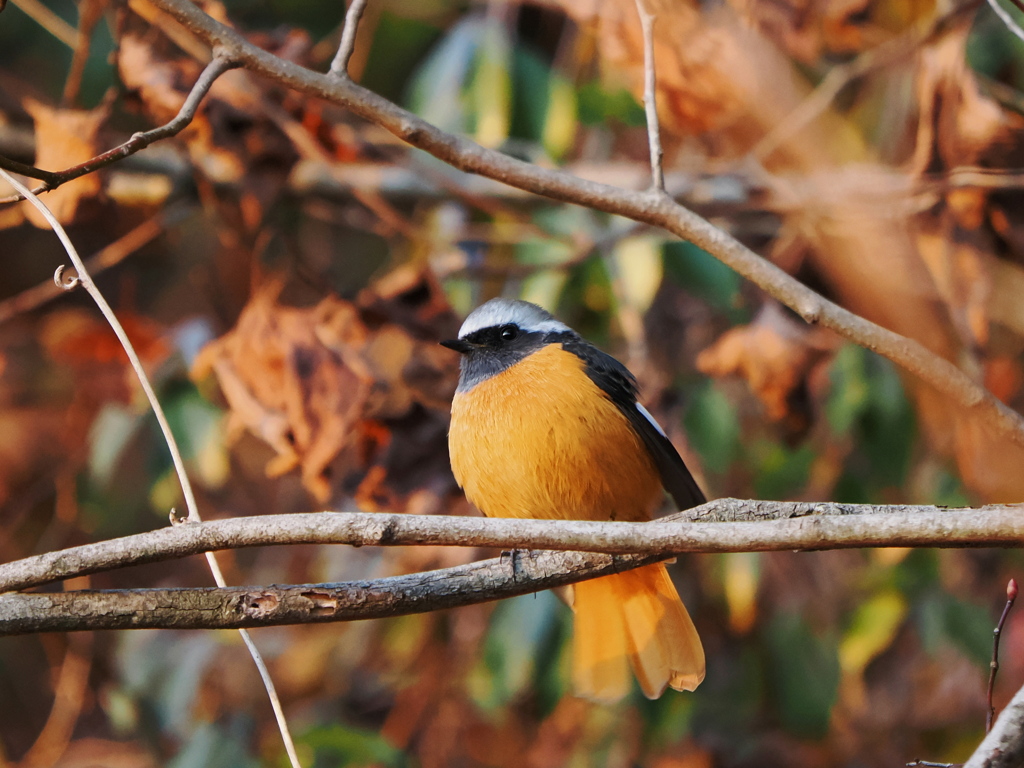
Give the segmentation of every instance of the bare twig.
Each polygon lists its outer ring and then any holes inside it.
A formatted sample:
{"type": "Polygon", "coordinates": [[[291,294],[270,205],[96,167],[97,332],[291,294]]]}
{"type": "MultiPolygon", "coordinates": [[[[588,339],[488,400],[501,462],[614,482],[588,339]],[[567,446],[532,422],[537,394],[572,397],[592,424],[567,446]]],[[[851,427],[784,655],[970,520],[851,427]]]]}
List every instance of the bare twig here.
{"type": "Polygon", "coordinates": [[[79,18],[76,39],[71,65],[65,82],[63,96],[63,104],[68,105],[73,104],[78,98],[85,68],[88,61],[91,48],[93,30],[102,17],[106,3],[101,0],[83,0],[77,4],[79,18]]]}
{"type": "Polygon", "coordinates": [[[659,118],[657,108],[656,71],[653,29],[656,16],[646,8],[645,0],[635,0],[642,27],[644,54],[644,99],[652,178],[652,190],[665,192],[663,165],[663,152],[661,143],[659,118]]]}
{"type": "MultiPolygon", "coordinates": [[[[63,266],[58,269],[54,277],[56,285],[69,289],[81,285],[89,294],[118,338],[144,391],[160,427],[176,471],[188,511],[188,520],[197,524],[202,520],[181,454],[163,409],[141,362],[123,327],[110,306],[91,278],[87,268],[61,224],[36,195],[1,168],[0,174],[42,214],[62,243],[77,272],[77,276],[66,282],[62,281],[63,266]]],[[[301,768],[279,697],[262,656],[246,631],[240,628],[240,633],[256,665],[271,702],[283,740],[293,768],[301,768]]],[[[217,587],[225,588],[226,581],[214,554],[207,551],[206,558],[217,587]]],[[[199,102],[200,95],[191,108],[193,114],[199,102]]],[[[214,72],[211,62],[204,75],[214,72]]],[[[220,72],[210,75],[209,84],[213,81],[220,72]]],[[[222,59],[221,72],[227,61],[222,59]]]]}
{"type": "MultiPolygon", "coordinates": [[[[178,134],[192,122],[200,104],[218,77],[239,65],[229,57],[218,53],[202,72],[176,116],[166,124],[145,132],[136,133],[126,142],[85,162],[61,171],[47,171],[0,156],[0,169],[42,180],[43,184],[32,191],[37,194],[54,189],[67,182],[93,172],[123,159],[147,147],[155,142],[178,134]]],[[[0,203],[15,202],[26,198],[22,193],[11,197],[0,199],[0,203]]]]}
{"type": "Polygon", "coordinates": [[[74,265],[77,275],[63,282],[64,267],[57,268],[54,279],[58,287],[71,289],[80,285],[88,292],[115,333],[124,349],[154,412],[172,457],[173,463],[181,484],[190,519],[197,522],[201,519],[184,463],[166,417],[144,368],[126,333],[109,304],[94,283],[87,268],[64,229],[56,218],[42,202],[26,187],[1,168],[0,174],[44,216],[62,243],[74,265]]]}
{"type": "Polygon", "coordinates": [[[990,675],[988,683],[987,696],[988,710],[986,716],[986,734],[991,730],[995,712],[993,701],[994,684],[999,667],[998,659],[1000,638],[1004,624],[1017,596],[1018,589],[1015,579],[1011,578],[1007,586],[1007,600],[1001,615],[993,632],[993,643],[992,660],[990,664],[990,675]]]}
{"type": "Polygon", "coordinates": [[[358,26],[365,9],[368,0],[351,0],[350,4],[345,16],[345,21],[339,47],[330,67],[330,73],[337,77],[349,79],[348,65],[355,45],[358,26]]]}
{"type": "Polygon", "coordinates": [[[883,506],[824,503],[747,501],[720,498],[696,508],[649,523],[487,518],[338,512],[256,516],[186,524],[39,555],[0,565],[0,592],[23,589],[86,574],[224,549],[293,544],[330,543],[357,546],[437,545],[570,550],[612,553],[651,553],[663,557],[685,552],[724,552],[900,546],[1021,546],[1024,542],[1024,505],[1012,505],[953,510],[931,506],[883,506]]]}
{"type": "Polygon", "coordinates": [[[534,592],[640,566],[664,559],[663,555],[619,556],[591,553],[518,552],[515,558],[502,557],[447,569],[374,580],[329,584],[216,589],[178,589],[83,591],[32,594],[14,593],[0,596],[0,636],[33,632],[97,629],[164,628],[191,629],[231,628],[358,620],[426,612],[479,603],[534,592]]]}
{"type": "Polygon", "coordinates": [[[1007,28],[1016,36],[1024,42],[1024,29],[1021,28],[1008,12],[999,5],[998,0],[987,0],[989,5],[1007,28]]]}
{"type": "Polygon", "coordinates": [[[57,764],[70,743],[87,697],[89,685],[89,675],[93,659],[93,634],[69,636],[68,645],[54,687],[54,702],[47,720],[33,744],[18,763],[18,768],[49,768],[57,764]]]}
{"type": "Polygon", "coordinates": [[[937,356],[918,342],[879,326],[830,302],[704,219],[659,193],[631,191],[580,179],[558,170],[543,168],[482,147],[469,140],[445,132],[383,98],[342,78],[317,73],[275,56],[251,44],[236,31],[212,19],[188,0],[151,0],[157,6],[211,46],[224,50],[240,65],[281,85],[343,105],[411,144],[464,171],[480,174],[534,193],[657,226],[699,246],[799,314],[806,322],[822,324],[848,339],[882,355],[971,411],[995,431],[1024,446],[1024,419],[951,362],[937,356]]]}
{"type": "Polygon", "coordinates": [[[13,0],[13,5],[17,7],[53,36],[73,50],[77,44],[78,34],[76,29],[38,0],[13,0]]]}
{"type": "MultiPolygon", "coordinates": [[[[167,227],[181,220],[186,213],[187,207],[183,205],[173,205],[159,212],[85,260],[89,274],[96,275],[118,264],[160,235],[167,227]]],[[[64,288],[55,284],[53,280],[48,280],[0,302],[0,323],[37,308],[63,294],[64,288]]]]}

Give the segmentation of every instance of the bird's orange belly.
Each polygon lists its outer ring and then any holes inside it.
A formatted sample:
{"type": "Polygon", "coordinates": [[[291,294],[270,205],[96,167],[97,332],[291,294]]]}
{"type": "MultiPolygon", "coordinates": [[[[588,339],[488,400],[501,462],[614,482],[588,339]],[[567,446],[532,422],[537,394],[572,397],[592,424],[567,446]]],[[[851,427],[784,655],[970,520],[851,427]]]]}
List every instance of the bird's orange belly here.
{"type": "Polygon", "coordinates": [[[487,516],[641,521],[648,519],[662,497],[660,478],[643,444],[619,409],[587,376],[580,358],[552,344],[454,398],[449,440],[453,472],[469,498],[487,516]]]}

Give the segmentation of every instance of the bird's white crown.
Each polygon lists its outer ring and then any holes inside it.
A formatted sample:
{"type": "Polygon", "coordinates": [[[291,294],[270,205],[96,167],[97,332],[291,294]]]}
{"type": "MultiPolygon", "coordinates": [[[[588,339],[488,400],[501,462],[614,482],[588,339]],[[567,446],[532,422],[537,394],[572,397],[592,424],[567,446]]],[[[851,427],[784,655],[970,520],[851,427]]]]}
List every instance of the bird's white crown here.
{"type": "Polygon", "coordinates": [[[495,298],[481,305],[469,314],[459,331],[459,337],[463,338],[481,329],[508,324],[515,324],[524,332],[538,332],[542,333],[571,331],[568,326],[554,318],[549,312],[534,304],[520,300],[495,298]]]}

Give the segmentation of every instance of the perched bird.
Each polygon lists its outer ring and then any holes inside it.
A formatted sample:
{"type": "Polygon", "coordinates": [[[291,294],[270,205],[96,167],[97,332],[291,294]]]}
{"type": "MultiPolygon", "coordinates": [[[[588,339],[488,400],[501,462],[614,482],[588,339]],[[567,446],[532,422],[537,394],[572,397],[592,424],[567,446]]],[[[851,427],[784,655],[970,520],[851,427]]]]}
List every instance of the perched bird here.
{"type": "MultiPolygon", "coordinates": [[[[705,503],[705,497],[665,433],[637,399],[637,381],[625,367],[536,304],[499,298],[486,302],[468,315],[456,339],[440,343],[462,354],[460,382],[453,400],[449,442],[452,471],[469,499],[488,517],[639,521],[649,520],[667,490],[680,510],[705,503]]],[[[693,691],[705,677],[705,658],[699,636],[662,563],[575,584],[572,683],[576,694],[598,701],[615,701],[629,691],[629,662],[646,697],[657,698],[668,688],[693,691]]]]}

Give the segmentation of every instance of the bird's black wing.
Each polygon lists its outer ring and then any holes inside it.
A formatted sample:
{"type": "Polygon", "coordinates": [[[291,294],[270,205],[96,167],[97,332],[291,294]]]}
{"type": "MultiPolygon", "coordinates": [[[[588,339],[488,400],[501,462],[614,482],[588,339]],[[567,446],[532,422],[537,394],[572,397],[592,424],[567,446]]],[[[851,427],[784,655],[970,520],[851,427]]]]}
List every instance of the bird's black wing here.
{"type": "Polygon", "coordinates": [[[612,401],[626,417],[645,445],[654,461],[663,485],[679,509],[683,510],[703,504],[707,500],[672,443],[650,415],[637,401],[637,383],[631,372],[617,360],[574,334],[560,334],[563,348],[581,358],[586,364],[585,369],[589,377],[612,401]]]}

